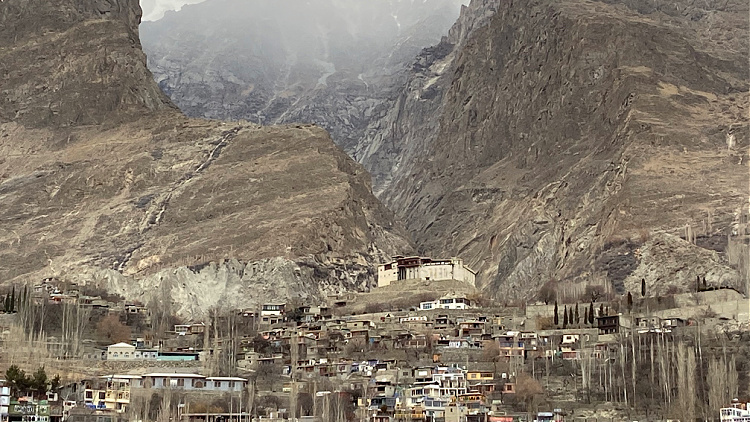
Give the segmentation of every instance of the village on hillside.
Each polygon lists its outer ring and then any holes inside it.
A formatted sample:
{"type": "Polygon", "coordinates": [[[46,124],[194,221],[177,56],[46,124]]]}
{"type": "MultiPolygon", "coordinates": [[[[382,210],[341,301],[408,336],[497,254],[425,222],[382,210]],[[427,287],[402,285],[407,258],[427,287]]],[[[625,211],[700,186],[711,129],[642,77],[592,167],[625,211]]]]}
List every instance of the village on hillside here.
{"type": "Polygon", "coordinates": [[[204,421],[276,421],[459,422],[673,420],[744,420],[748,408],[736,398],[748,397],[748,300],[734,289],[707,285],[698,278],[694,292],[652,297],[644,290],[619,296],[598,285],[589,286],[576,298],[565,297],[552,282],[545,284],[535,303],[500,304],[486,299],[474,289],[476,273],[457,258],[443,260],[420,257],[396,257],[378,268],[378,287],[367,293],[331,296],[323,303],[267,303],[252,309],[212,310],[203,321],[181,321],[162,303],[136,304],[93,288],[47,279],[36,285],[15,287],[4,295],[1,363],[6,375],[0,390],[0,415],[3,421],[204,421]]]}

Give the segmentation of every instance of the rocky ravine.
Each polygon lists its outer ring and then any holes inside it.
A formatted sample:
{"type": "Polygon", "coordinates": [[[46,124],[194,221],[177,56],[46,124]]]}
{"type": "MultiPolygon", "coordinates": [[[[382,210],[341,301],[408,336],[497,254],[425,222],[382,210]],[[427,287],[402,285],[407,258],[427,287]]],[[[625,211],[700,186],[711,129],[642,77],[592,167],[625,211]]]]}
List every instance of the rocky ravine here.
{"type": "Polygon", "coordinates": [[[182,315],[198,315],[212,306],[254,306],[263,301],[296,295],[319,300],[324,293],[366,288],[374,277],[369,265],[412,246],[390,212],[372,195],[368,174],[334,145],[326,131],[314,126],[261,127],[245,122],[226,123],[185,118],[159,90],[146,67],[137,32],[141,12],[136,0],[79,1],[9,0],[0,3],[0,185],[0,282],[17,283],[51,277],[108,286],[134,300],[172,299],[182,315]]]}
{"type": "Polygon", "coordinates": [[[684,0],[666,3],[649,0],[503,2],[474,0],[441,44],[424,51],[415,63],[410,81],[386,118],[372,123],[354,155],[373,173],[380,198],[404,220],[423,254],[460,255],[479,271],[486,292],[507,299],[532,297],[542,283],[552,279],[568,283],[605,283],[624,293],[645,278],[652,294],[666,291],[669,284],[685,291],[698,274],[711,284],[745,286],[725,253],[727,242],[736,242],[742,206],[748,198],[748,37],[748,4],[738,0],[718,3],[684,0]]]}

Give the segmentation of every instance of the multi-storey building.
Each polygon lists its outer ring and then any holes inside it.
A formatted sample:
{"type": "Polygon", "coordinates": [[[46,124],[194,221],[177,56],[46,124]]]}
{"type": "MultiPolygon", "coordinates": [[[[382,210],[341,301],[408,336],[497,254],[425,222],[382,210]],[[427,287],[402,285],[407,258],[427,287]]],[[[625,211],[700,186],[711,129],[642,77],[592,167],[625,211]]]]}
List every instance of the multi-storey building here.
{"type": "Polygon", "coordinates": [[[398,281],[411,279],[422,280],[456,280],[475,285],[476,272],[465,265],[462,260],[458,258],[444,259],[434,259],[423,257],[413,257],[395,256],[392,261],[378,266],[378,287],[386,286],[398,281]]]}

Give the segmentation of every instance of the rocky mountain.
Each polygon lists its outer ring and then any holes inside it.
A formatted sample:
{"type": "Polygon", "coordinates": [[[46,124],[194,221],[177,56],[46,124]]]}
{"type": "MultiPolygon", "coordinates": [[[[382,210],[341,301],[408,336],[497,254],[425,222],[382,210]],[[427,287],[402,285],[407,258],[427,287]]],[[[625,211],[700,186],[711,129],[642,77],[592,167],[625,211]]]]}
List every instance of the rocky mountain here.
{"type": "Polygon", "coordinates": [[[218,304],[254,306],[258,301],[296,295],[316,299],[329,292],[366,288],[373,278],[370,263],[412,248],[401,219],[423,255],[460,256],[480,272],[478,279],[486,293],[506,301],[532,298],[543,284],[553,279],[560,291],[580,291],[593,283],[618,292],[637,291],[645,279],[649,296],[692,289],[698,276],[711,285],[746,289],[748,256],[748,60],[749,5],[741,1],[574,0],[472,1],[442,39],[419,2],[349,2],[326,0],[296,11],[293,25],[268,1],[225,3],[234,7],[210,14],[198,4],[167,15],[159,26],[143,26],[144,39],[160,40],[149,54],[161,88],[191,114],[252,120],[227,123],[187,118],[161,93],[144,64],[137,31],[140,11],[135,0],[6,0],[0,3],[0,217],[0,280],[16,282],[51,276],[104,285],[132,297],[175,303],[186,316],[218,304]],[[188,31],[199,17],[217,22],[212,32],[188,31]],[[348,159],[324,131],[305,122],[320,122],[361,166],[348,159]],[[301,123],[277,128],[255,125],[292,121],[301,123]],[[389,210],[371,195],[370,171],[376,191],[389,210]],[[377,32],[391,18],[395,27],[377,32]]]}
{"type": "Polygon", "coordinates": [[[198,315],[214,306],[252,307],[263,301],[294,296],[316,300],[326,294],[367,287],[374,279],[371,264],[412,246],[392,214],[372,195],[369,175],[332,142],[325,130],[311,125],[261,127],[245,121],[223,122],[187,118],[162,94],[148,69],[140,46],[138,28],[141,12],[137,0],[4,0],[0,4],[0,175],[0,279],[4,283],[38,282],[47,277],[107,287],[135,300],[160,302],[185,316],[198,315]]]}
{"type": "Polygon", "coordinates": [[[748,38],[748,3],[736,0],[722,2],[634,0],[501,2],[475,0],[466,8],[446,39],[419,55],[406,86],[385,118],[372,122],[354,155],[373,173],[380,198],[404,220],[423,254],[461,256],[478,270],[486,292],[508,300],[533,297],[542,284],[552,279],[573,290],[589,284],[601,284],[619,291],[637,291],[643,278],[651,295],[693,287],[697,276],[705,277],[710,285],[731,285],[746,288],[736,261],[727,250],[743,240],[740,228],[748,191],[748,38]]]}
{"type": "Polygon", "coordinates": [[[385,114],[405,82],[407,66],[422,48],[436,44],[456,20],[462,0],[379,0],[375,1],[321,0],[306,2],[295,0],[211,0],[200,4],[187,6],[178,12],[167,13],[163,19],[141,24],[141,38],[149,60],[149,66],[160,86],[188,116],[227,119],[246,119],[263,125],[293,122],[316,123],[329,131],[337,143],[350,153],[369,123],[385,114]]]}

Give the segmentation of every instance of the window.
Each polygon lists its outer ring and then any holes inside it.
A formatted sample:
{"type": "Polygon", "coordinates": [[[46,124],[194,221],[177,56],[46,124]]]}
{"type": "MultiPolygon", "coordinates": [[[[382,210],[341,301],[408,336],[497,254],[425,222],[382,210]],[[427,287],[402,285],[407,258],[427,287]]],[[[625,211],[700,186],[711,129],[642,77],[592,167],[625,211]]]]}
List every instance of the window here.
{"type": "Polygon", "coordinates": [[[214,381],[214,388],[220,388],[221,386],[221,382],[219,381],[214,381]]]}
{"type": "Polygon", "coordinates": [[[106,393],[104,391],[100,391],[98,395],[98,399],[101,400],[105,400],[106,393]]]}
{"type": "Polygon", "coordinates": [[[180,387],[184,387],[185,383],[185,379],[181,378],[177,379],[177,386],[180,387]]]}
{"type": "Polygon", "coordinates": [[[228,384],[228,386],[230,389],[234,389],[235,387],[235,383],[234,381],[230,381],[228,384]]]}

